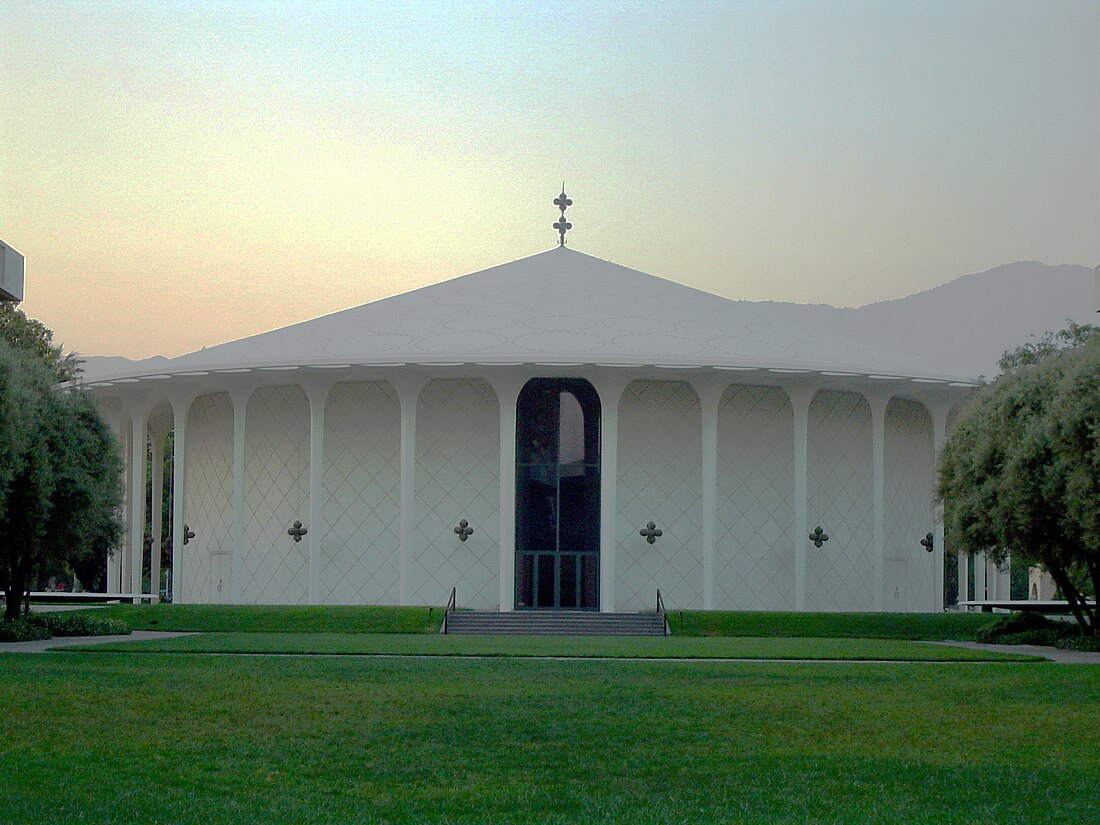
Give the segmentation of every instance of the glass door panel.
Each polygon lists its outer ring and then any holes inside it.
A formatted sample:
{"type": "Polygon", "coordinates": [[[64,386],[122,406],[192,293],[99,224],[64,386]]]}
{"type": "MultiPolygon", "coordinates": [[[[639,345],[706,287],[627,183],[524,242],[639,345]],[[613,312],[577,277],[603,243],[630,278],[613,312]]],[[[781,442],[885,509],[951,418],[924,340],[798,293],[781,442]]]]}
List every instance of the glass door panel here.
{"type": "Polygon", "coordinates": [[[555,607],[556,567],[556,554],[538,554],[537,559],[537,573],[536,588],[537,600],[533,607],[555,607]]]}
{"type": "Polygon", "coordinates": [[[600,409],[598,396],[590,384],[580,379],[533,379],[522,389],[517,406],[516,539],[516,608],[598,609],[600,490],[599,435],[600,409]]]}

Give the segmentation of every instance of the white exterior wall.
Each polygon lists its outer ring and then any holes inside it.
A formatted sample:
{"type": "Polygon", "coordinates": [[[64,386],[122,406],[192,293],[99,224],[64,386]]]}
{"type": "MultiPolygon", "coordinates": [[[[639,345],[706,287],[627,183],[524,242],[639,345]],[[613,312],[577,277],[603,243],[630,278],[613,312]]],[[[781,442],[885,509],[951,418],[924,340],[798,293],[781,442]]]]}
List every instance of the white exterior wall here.
{"type": "Polygon", "coordinates": [[[735,385],[726,389],[719,408],[718,429],[717,531],[715,567],[715,610],[790,610],[794,608],[794,551],[789,538],[794,518],[793,412],[786,394],[778,388],[735,385]]]}
{"type": "Polygon", "coordinates": [[[702,606],[702,523],[701,406],[695,391],[686,382],[638,380],[628,385],[620,401],[618,427],[618,491],[616,609],[627,611],[653,609],[656,590],[660,588],[666,605],[671,609],[702,606]],[[652,520],[664,535],[649,545],[638,531],[652,520]]]}
{"type": "Polygon", "coordinates": [[[452,587],[457,587],[460,605],[471,608],[497,608],[499,600],[499,492],[500,420],[497,399],[491,387],[483,380],[458,379],[432,381],[422,389],[417,403],[414,538],[408,560],[408,604],[444,604],[452,587]],[[467,541],[461,543],[453,529],[464,518],[475,531],[467,541]]]}
{"type": "Polygon", "coordinates": [[[188,413],[185,485],[185,523],[196,535],[184,547],[174,548],[173,552],[182,552],[183,564],[182,596],[186,603],[224,603],[230,600],[230,582],[229,555],[232,549],[233,435],[232,407],[227,393],[198,396],[192,404],[188,413]]]}
{"type": "Polygon", "coordinates": [[[933,436],[931,419],[923,405],[896,398],[888,404],[885,420],[885,520],[886,610],[893,612],[910,612],[927,610],[932,601],[936,580],[934,566],[937,555],[926,551],[919,542],[933,529],[933,436]]]}
{"type": "Polygon", "coordinates": [[[816,394],[809,410],[807,519],[811,530],[819,524],[830,538],[820,549],[809,544],[807,552],[807,611],[874,611],[872,451],[871,410],[862,395],[846,392],[823,391],[816,394]]]}
{"type": "Polygon", "coordinates": [[[330,604],[370,604],[391,605],[399,603],[400,511],[400,410],[397,395],[390,384],[383,382],[337,384],[330,393],[325,409],[323,518],[326,528],[320,559],[320,602],[330,604]]]}
{"type": "Polygon", "coordinates": [[[296,519],[308,528],[309,504],[309,406],[305,395],[298,386],[258,389],[251,397],[247,407],[245,445],[245,539],[242,561],[241,601],[245,603],[268,604],[305,604],[308,600],[308,541],[294,542],[286,532],[296,519]]]}

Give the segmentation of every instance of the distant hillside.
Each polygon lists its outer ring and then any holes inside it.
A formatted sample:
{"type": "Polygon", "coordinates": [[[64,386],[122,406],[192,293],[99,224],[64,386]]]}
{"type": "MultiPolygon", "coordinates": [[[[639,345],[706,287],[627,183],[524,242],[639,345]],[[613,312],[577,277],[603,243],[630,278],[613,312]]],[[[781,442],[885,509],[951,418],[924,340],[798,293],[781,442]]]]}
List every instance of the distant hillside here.
{"type": "Polygon", "coordinates": [[[1067,320],[1100,324],[1100,315],[1094,311],[1094,274],[1091,268],[1077,265],[1047,265],[1035,262],[1019,262],[964,276],[939,287],[896,300],[881,302],[842,312],[851,319],[855,330],[870,340],[881,341],[971,375],[991,377],[997,373],[996,362],[1002,353],[1048,331],[1064,328],[1067,320]]]}
{"type": "MultiPolygon", "coordinates": [[[[1064,328],[1066,320],[1100,324],[1100,315],[1094,312],[1094,272],[1081,265],[1048,265],[1036,262],[1018,262],[958,278],[939,287],[899,299],[850,308],[777,302],[749,302],[762,317],[817,326],[838,336],[853,335],[885,347],[910,352],[962,374],[991,377],[997,373],[996,362],[1003,352],[1041,335],[1046,331],[1064,328]]],[[[143,368],[160,369],[166,359],[159,355],[141,362],[114,356],[85,356],[85,379],[143,368]]]]}

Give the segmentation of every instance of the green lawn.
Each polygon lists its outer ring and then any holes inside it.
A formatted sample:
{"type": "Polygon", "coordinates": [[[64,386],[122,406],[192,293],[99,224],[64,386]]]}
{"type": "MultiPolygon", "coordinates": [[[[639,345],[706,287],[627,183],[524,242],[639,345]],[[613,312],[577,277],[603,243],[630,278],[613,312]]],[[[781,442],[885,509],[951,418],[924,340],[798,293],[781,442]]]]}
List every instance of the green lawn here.
{"type": "Polygon", "coordinates": [[[586,637],[512,636],[463,636],[334,633],[210,633],[171,639],[106,644],[80,650],[108,650],[129,652],[349,654],[379,654],[453,656],[518,656],[682,658],[735,658],[958,661],[1022,660],[1012,655],[938,646],[914,641],[890,639],[727,637],[586,637]]]}
{"type": "Polygon", "coordinates": [[[0,820],[16,823],[316,823],[445,822],[449,823],[962,822],[1089,822],[1100,807],[1100,667],[1048,664],[799,664],[555,661],[500,659],[305,657],[226,657],[72,652],[0,655],[0,820]]]}
{"type": "Polygon", "coordinates": [[[988,614],[972,613],[811,613],[734,611],[670,611],[667,615],[673,635],[708,636],[787,636],[791,637],[908,639],[919,640],[975,640],[977,629],[997,618],[988,614]]]}
{"type": "Polygon", "coordinates": [[[225,605],[123,605],[119,604],[75,612],[99,617],[120,619],[136,630],[269,633],[276,632],[305,633],[437,633],[442,620],[443,609],[439,607],[313,606],[225,605]]]}
{"type": "MultiPolygon", "coordinates": [[[[92,615],[122,619],[135,629],[214,632],[247,632],[428,633],[437,632],[442,615],[440,607],[384,607],[175,605],[114,605],[86,611],[92,615]]],[[[995,617],[979,614],[799,613],[766,612],[672,611],[667,615],[675,636],[723,636],[910,639],[917,640],[974,639],[977,629],[995,617]]]]}

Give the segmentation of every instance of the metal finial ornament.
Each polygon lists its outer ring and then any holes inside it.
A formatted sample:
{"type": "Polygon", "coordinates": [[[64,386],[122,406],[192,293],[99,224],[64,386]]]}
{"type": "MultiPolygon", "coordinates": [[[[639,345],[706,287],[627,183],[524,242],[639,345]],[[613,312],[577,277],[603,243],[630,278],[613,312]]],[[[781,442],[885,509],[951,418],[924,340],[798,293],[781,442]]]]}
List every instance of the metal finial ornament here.
{"type": "Polygon", "coordinates": [[[563,181],[561,194],[552,202],[559,208],[561,215],[559,220],[553,224],[553,228],[559,231],[559,246],[563,247],[566,243],[565,238],[566,232],[573,228],[571,223],[565,217],[565,210],[573,204],[573,200],[566,195],[563,181]]]}

